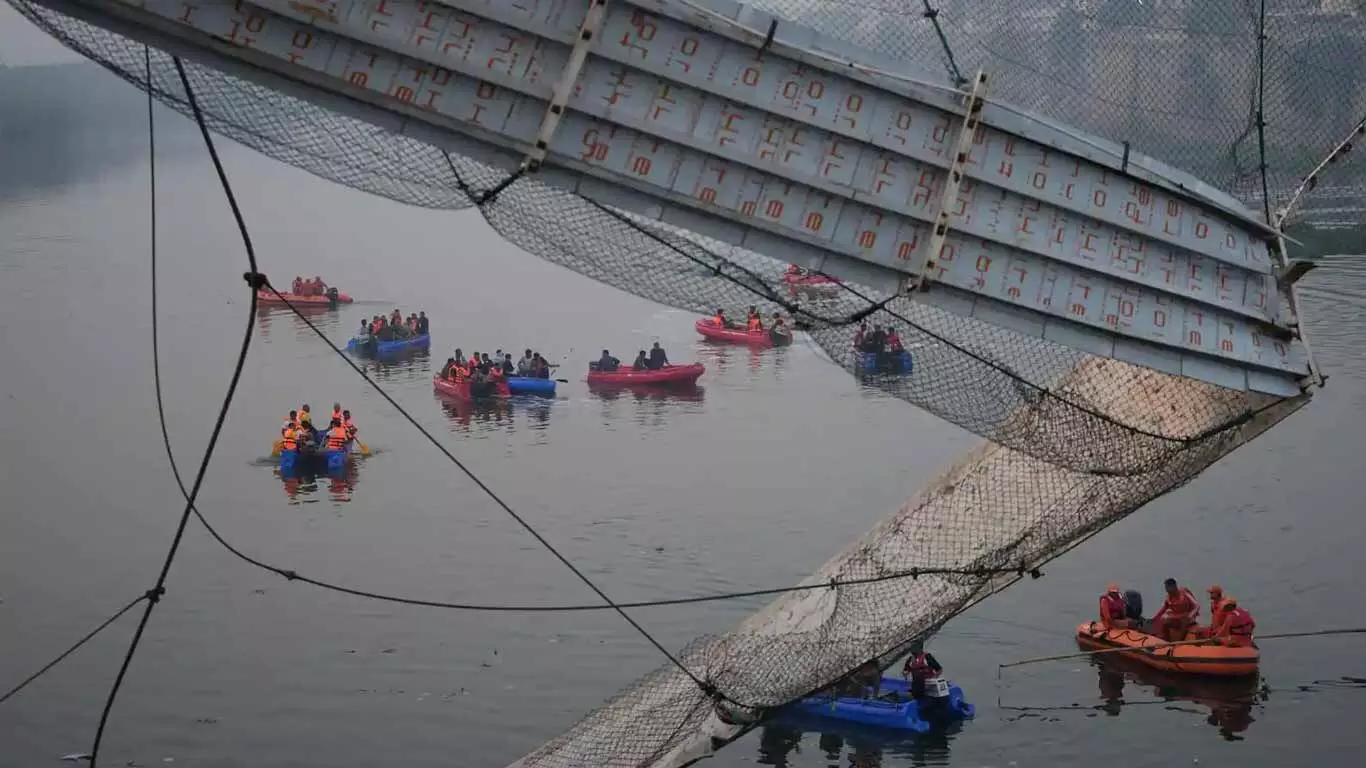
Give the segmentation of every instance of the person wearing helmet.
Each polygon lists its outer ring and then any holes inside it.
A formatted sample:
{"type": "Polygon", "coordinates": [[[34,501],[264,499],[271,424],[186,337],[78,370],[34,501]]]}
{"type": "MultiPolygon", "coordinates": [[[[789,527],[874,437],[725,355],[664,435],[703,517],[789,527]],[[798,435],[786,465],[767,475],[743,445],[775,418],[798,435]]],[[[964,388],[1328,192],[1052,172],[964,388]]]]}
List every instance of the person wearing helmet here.
{"type": "Polygon", "coordinates": [[[942,674],[943,668],[931,654],[925,651],[921,641],[917,641],[910,647],[910,653],[903,667],[902,675],[910,680],[910,694],[913,699],[923,698],[925,694],[927,681],[942,674]]]}
{"type": "Polygon", "coordinates": [[[1107,591],[1100,598],[1100,622],[1103,627],[1110,629],[1130,628],[1134,627],[1134,622],[1127,617],[1127,606],[1117,583],[1112,583],[1107,586],[1107,591]]]}
{"type": "Polygon", "coordinates": [[[1179,586],[1175,579],[1169,578],[1164,581],[1166,597],[1161,607],[1151,620],[1156,634],[1168,641],[1179,641],[1184,639],[1188,630],[1195,625],[1199,610],[1199,606],[1192,592],[1187,588],[1179,586]]]}
{"type": "Polygon", "coordinates": [[[1221,620],[1213,631],[1213,636],[1219,639],[1222,644],[1233,647],[1247,647],[1253,645],[1253,635],[1255,628],[1255,622],[1247,610],[1239,606],[1235,597],[1228,595],[1224,597],[1225,608],[1221,620]]]}
{"type": "Polygon", "coordinates": [[[1208,588],[1210,615],[1210,623],[1208,627],[1201,626],[1193,627],[1191,631],[1199,637],[1214,637],[1224,618],[1224,614],[1228,609],[1227,600],[1220,585],[1213,585],[1208,588]]]}

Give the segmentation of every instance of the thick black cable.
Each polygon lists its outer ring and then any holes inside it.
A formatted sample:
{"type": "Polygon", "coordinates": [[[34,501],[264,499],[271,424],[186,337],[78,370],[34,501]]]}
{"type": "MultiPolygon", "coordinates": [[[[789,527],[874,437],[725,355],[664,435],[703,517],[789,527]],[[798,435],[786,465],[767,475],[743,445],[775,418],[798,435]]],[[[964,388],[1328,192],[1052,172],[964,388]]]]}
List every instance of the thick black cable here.
{"type": "MultiPolygon", "coordinates": [[[[154,588],[148,591],[146,606],[103,708],[90,754],[90,768],[96,768],[102,739],[113,707],[154,609],[165,589],[165,583],[183,537],[197,496],[201,488],[243,371],[254,330],[257,308],[256,283],[262,279],[257,272],[257,261],[250,237],[225,172],[179,56],[173,58],[176,69],[237,224],[244,243],[250,268],[247,278],[252,287],[246,328],[231,378],[192,487],[154,588]]],[[[151,94],[150,48],[144,47],[147,73],[149,100],[153,98],[151,94]]]]}
{"type": "Polygon", "coordinates": [[[137,605],[141,601],[148,598],[148,594],[142,594],[133,599],[116,613],[107,619],[69,648],[46,665],[23,680],[0,697],[0,704],[4,703],[65,659],[137,605]]]}
{"type": "Polygon", "coordinates": [[[716,688],[698,677],[635,620],[532,526],[439,441],[333,342],[303,313],[271,284],[267,281],[264,286],[301,320],[335,353],[353,370],[359,375],[424,437],[517,523],[655,648],[703,690],[715,694],[716,688]]]}

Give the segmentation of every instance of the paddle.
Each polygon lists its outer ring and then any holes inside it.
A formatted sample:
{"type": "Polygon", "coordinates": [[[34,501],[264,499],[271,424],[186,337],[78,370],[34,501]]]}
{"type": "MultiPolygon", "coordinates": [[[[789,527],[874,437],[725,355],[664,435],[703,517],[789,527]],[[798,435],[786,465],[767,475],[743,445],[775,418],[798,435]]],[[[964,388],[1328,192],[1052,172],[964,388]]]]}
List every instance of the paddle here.
{"type": "Polygon", "coordinates": [[[369,456],[373,453],[368,446],[357,438],[353,438],[354,441],[362,456],[369,456]]]}

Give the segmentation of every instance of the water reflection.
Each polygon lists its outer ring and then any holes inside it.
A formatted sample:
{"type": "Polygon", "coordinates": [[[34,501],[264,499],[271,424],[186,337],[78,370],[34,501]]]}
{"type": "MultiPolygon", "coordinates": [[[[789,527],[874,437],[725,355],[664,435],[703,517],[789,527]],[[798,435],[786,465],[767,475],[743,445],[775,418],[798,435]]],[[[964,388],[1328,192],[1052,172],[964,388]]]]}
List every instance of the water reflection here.
{"type": "Polygon", "coordinates": [[[536,433],[540,433],[536,442],[542,442],[556,401],[555,396],[533,395],[518,395],[510,397],[493,397],[469,399],[454,397],[434,392],[449,421],[458,431],[482,435],[498,431],[514,431],[516,427],[515,416],[519,413],[524,416],[527,428],[536,433]]]}
{"type": "MultiPolygon", "coordinates": [[[[290,308],[272,304],[258,304],[257,325],[263,339],[269,341],[273,330],[292,329],[294,339],[315,339],[316,335],[306,322],[290,308]]],[[[341,321],[338,312],[326,307],[300,305],[297,310],[312,324],[326,333],[340,327],[341,321]]]]}
{"type": "MultiPolygon", "coordinates": [[[[1156,697],[1170,709],[1181,709],[1170,706],[1172,702],[1188,702],[1200,705],[1202,709],[1196,711],[1202,714],[1208,711],[1205,721],[1227,740],[1240,740],[1253,721],[1252,708],[1269,697],[1269,690],[1258,676],[1230,679],[1200,678],[1154,670],[1136,661],[1113,657],[1109,658],[1092,657],[1091,661],[1097,672],[1099,691],[1102,702],[1099,708],[1112,717],[1118,717],[1126,704],[1124,693],[1125,683],[1134,683],[1139,690],[1156,697]]],[[[1139,700],[1144,704],[1158,703],[1151,700],[1139,700]]]]}
{"type": "Polygon", "coordinates": [[[723,374],[733,369],[744,367],[752,374],[756,374],[767,369],[777,372],[786,370],[791,346],[767,348],[762,348],[703,340],[694,345],[697,361],[706,364],[709,373],[723,374]]]}
{"type": "Polygon", "coordinates": [[[871,767],[887,764],[917,766],[940,766],[949,764],[950,743],[961,731],[963,723],[958,721],[926,734],[894,731],[793,713],[783,713],[760,730],[757,764],[788,767],[792,753],[800,754],[804,734],[816,734],[817,747],[831,767],[842,763],[841,754],[846,755],[848,766],[871,767]]]}
{"type": "Polygon", "coordinates": [[[396,355],[386,355],[376,358],[358,358],[353,356],[353,361],[374,380],[381,383],[410,381],[427,378],[431,376],[430,351],[426,349],[410,350],[396,355]]]}
{"type": "Polygon", "coordinates": [[[282,481],[286,497],[291,505],[314,503],[323,499],[315,498],[321,491],[325,491],[329,500],[335,503],[346,503],[351,501],[359,478],[359,460],[346,463],[344,470],[331,473],[305,473],[293,472],[283,473],[277,467],[273,474],[282,481]]]}

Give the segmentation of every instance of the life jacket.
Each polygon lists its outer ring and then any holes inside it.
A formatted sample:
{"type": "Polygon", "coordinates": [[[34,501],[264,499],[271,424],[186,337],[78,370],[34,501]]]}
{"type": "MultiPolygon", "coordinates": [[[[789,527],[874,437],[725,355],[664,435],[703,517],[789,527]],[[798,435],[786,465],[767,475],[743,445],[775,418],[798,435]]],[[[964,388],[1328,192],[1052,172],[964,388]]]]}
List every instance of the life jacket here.
{"type": "Polygon", "coordinates": [[[714,324],[720,327],[724,327],[726,324],[725,320],[724,315],[718,312],[713,319],[714,324]]]}
{"type": "Polygon", "coordinates": [[[747,327],[749,331],[753,332],[762,330],[762,321],[756,316],[751,316],[748,321],[747,327]]]}
{"type": "Polygon", "coordinates": [[[1235,607],[1230,610],[1224,625],[1224,630],[1227,635],[1235,637],[1251,637],[1255,629],[1255,622],[1248,611],[1240,607],[1235,607]]]}
{"type": "Polygon", "coordinates": [[[312,424],[311,413],[304,411],[300,411],[298,423],[301,426],[306,423],[312,424]]]}
{"type": "Polygon", "coordinates": [[[349,439],[354,439],[358,431],[354,423],[349,419],[345,419],[342,425],[349,439]]]}
{"type": "Polygon", "coordinates": [[[1167,609],[1166,615],[1177,618],[1187,618],[1198,612],[1198,602],[1188,588],[1182,587],[1174,600],[1170,595],[1166,598],[1164,605],[1167,609]]]}
{"type": "Polygon", "coordinates": [[[1100,599],[1101,623],[1107,627],[1111,626],[1111,621],[1126,619],[1127,607],[1122,597],[1116,594],[1106,593],[1100,599]]]}
{"type": "Polygon", "coordinates": [[[345,429],[341,427],[330,428],[327,434],[327,450],[339,450],[343,448],[348,440],[348,437],[345,429]]]}
{"type": "Polygon", "coordinates": [[[891,334],[887,336],[886,342],[890,351],[895,352],[901,351],[902,345],[900,338],[896,334],[891,334]]]}
{"type": "Polygon", "coordinates": [[[303,281],[297,277],[292,284],[292,293],[297,294],[295,295],[301,294],[303,287],[303,281]]]}
{"type": "Polygon", "coordinates": [[[503,369],[501,365],[493,365],[489,372],[490,377],[496,379],[500,379],[503,377],[504,373],[503,369]]]}
{"type": "Polygon", "coordinates": [[[1210,599],[1210,606],[1211,615],[1210,620],[1212,626],[1217,627],[1225,611],[1228,607],[1226,598],[1220,597],[1218,600],[1210,599]]]}
{"type": "Polygon", "coordinates": [[[341,421],[343,418],[342,412],[339,410],[334,410],[331,415],[331,419],[335,419],[341,421]]]}
{"type": "Polygon", "coordinates": [[[921,652],[913,657],[906,666],[909,675],[914,679],[928,679],[937,677],[939,673],[930,666],[924,652],[921,652]]]}
{"type": "Polygon", "coordinates": [[[292,451],[297,450],[298,446],[296,437],[297,433],[292,424],[284,429],[282,433],[283,439],[281,447],[283,451],[292,451]]]}
{"type": "Polygon", "coordinates": [[[463,381],[468,375],[465,367],[458,363],[451,367],[451,377],[454,381],[459,382],[463,381]]]}

